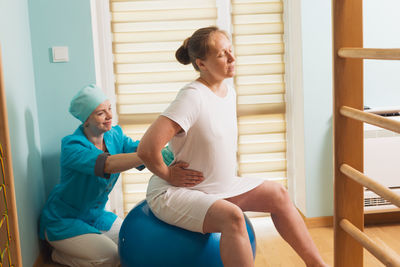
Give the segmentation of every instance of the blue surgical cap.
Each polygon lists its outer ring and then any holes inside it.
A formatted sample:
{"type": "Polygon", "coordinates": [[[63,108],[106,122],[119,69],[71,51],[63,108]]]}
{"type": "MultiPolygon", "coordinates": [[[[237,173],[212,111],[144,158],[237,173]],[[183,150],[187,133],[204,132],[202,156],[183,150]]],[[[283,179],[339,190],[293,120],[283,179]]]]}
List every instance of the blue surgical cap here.
{"type": "Polygon", "coordinates": [[[101,89],[94,84],[91,84],[84,87],[80,90],[78,92],[72,99],[70,105],[69,112],[75,117],[81,121],[85,122],[92,112],[102,103],[108,99],[101,89]]]}

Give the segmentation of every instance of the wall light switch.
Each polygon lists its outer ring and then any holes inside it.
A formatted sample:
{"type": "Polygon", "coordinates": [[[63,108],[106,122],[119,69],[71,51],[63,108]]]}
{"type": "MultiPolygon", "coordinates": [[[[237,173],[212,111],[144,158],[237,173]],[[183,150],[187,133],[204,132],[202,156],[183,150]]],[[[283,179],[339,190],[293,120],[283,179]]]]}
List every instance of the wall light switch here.
{"type": "Polygon", "coordinates": [[[66,46],[54,46],[56,47],[52,47],[53,61],[54,62],[68,62],[69,60],[68,47],[66,46]]]}

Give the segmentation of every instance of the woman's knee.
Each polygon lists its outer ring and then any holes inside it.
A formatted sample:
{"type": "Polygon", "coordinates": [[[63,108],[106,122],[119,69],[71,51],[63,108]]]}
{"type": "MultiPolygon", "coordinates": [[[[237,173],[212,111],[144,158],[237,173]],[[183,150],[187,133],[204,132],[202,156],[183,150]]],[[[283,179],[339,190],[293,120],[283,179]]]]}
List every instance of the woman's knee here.
{"type": "Polygon", "coordinates": [[[93,266],[100,267],[116,267],[120,266],[120,261],[118,253],[115,254],[111,255],[110,256],[109,254],[107,258],[105,258],[92,261],[93,262],[93,266]]]}
{"type": "Polygon", "coordinates": [[[84,257],[77,257],[72,255],[66,254],[56,249],[54,249],[52,253],[52,257],[53,261],[69,266],[76,267],[116,267],[120,266],[120,261],[119,256],[117,250],[110,250],[105,253],[101,255],[97,254],[87,255],[84,257]]]}
{"type": "Polygon", "coordinates": [[[243,231],[246,229],[244,216],[243,213],[243,212],[238,206],[234,205],[234,206],[228,214],[227,219],[227,228],[230,228],[231,231],[239,231],[237,232],[243,231]]]}
{"type": "Polygon", "coordinates": [[[118,266],[120,262],[118,251],[118,249],[114,250],[115,249],[111,249],[102,255],[98,255],[97,258],[95,258],[91,260],[94,264],[92,265],[97,266],[118,266]]]}
{"type": "Polygon", "coordinates": [[[231,232],[238,233],[245,232],[246,228],[245,223],[243,212],[237,205],[230,203],[229,203],[228,207],[222,215],[223,216],[221,226],[221,232],[231,232]]]}
{"type": "Polygon", "coordinates": [[[274,204],[274,209],[278,209],[283,207],[286,205],[291,205],[291,200],[288,192],[286,188],[282,185],[277,183],[274,187],[271,197],[274,204]]]}
{"type": "Polygon", "coordinates": [[[52,256],[58,262],[71,266],[118,266],[119,262],[118,247],[110,238],[102,234],[85,234],[79,236],[57,241],[49,241],[50,245],[54,248],[52,256]]]}
{"type": "Polygon", "coordinates": [[[241,209],[236,205],[227,201],[223,200],[219,200],[210,208],[206,215],[205,221],[203,226],[204,232],[213,232],[236,231],[240,231],[246,228],[245,221],[243,213],[241,209]]]}

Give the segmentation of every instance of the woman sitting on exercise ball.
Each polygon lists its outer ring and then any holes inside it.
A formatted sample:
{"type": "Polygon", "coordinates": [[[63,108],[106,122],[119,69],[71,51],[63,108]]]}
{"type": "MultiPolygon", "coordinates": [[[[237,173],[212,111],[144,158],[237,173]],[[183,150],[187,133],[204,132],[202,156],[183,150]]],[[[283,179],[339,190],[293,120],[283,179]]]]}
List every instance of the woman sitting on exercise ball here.
{"type": "Polygon", "coordinates": [[[242,267],[254,266],[251,247],[246,229],[243,211],[269,212],[278,231],[300,256],[308,266],[326,266],[309,234],[304,222],[292,202],[285,188],[278,183],[255,179],[240,178],[236,176],[237,125],[236,120],[236,97],[234,89],[223,80],[233,77],[235,73],[235,59],[230,41],[226,33],[215,27],[208,27],[197,30],[191,37],[186,39],[176,53],[177,60],[183,64],[192,64],[199,73],[199,78],[182,88],[175,99],[150,127],[144,135],[138,148],[139,157],[154,174],[150,180],[147,192],[147,201],[154,214],[163,221],[192,231],[204,233],[221,232],[220,246],[222,262],[227,267],[235,266],[242,267]],[[161,151],[168,142],[177,162],[183,161],[190,164],[183,166],[176,164],[168,167],[163,161],[161,151]],[[181,173],[187,167],[196,171],[189,173],[181,173]]]}

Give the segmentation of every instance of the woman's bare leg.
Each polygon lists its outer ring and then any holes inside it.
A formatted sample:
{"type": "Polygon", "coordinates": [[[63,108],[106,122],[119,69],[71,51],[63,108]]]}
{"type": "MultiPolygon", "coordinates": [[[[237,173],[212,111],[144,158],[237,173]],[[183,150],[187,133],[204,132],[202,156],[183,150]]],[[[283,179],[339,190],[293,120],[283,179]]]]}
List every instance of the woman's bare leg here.
{"type": "Polygon", "coordinates": [[[314,243],[303,220],[290,199],[286,189],[278,183],[266,181],[263,184],[252,190],[241,195],[226,199],[229,201],[239,206],[244,211],[249,211],[270,212],[275,226],[280,234],[292,247],[304,261],[307,266],[327,266],[322,259],[317,248],[314,243]]]}
{"type": "Polygon", "coordinates": [[[221,232],[220,247],[221,256],[224,267],[250,267],[254,266],[252,251],[246,227],[244,216],[242,210],[237,206],[225,200],[218,200],[208,209],[203,225],[203,231],[206,233],[221,232]]]}

